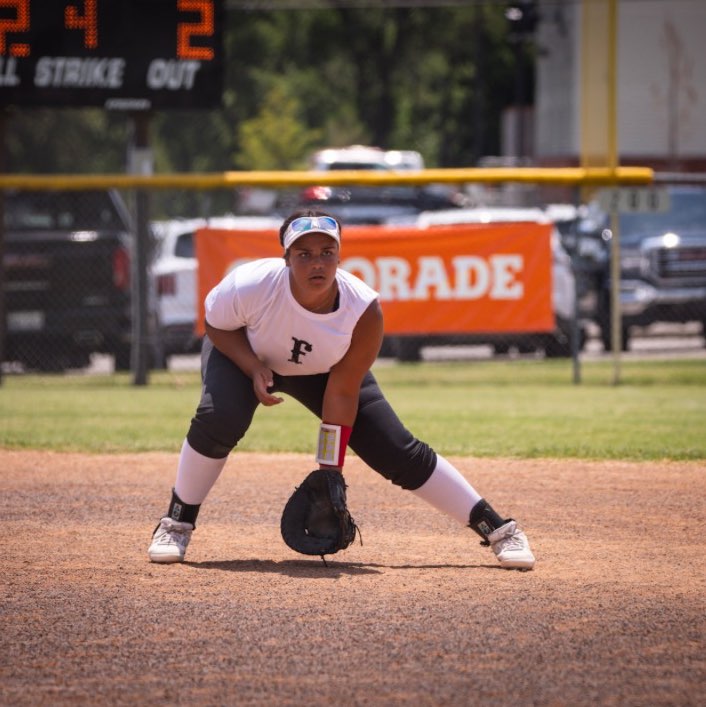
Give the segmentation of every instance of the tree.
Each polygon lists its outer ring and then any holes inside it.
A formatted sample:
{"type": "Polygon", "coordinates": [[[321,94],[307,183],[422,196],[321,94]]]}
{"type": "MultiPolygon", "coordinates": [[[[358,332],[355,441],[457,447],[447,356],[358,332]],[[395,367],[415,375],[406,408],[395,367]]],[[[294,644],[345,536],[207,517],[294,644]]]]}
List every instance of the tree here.
{"type": "MultiPolygon", "coordinates": [[[[160,112],[152,116],[150,136],[157,171],[224,171],[236,167],[252,169],[279,168],[301,165],[310,151],[320,147],[364,142],[390,149],[418,149],[430,166],[472,166],[481,155],[499,153],[501,111],[514,101],[516,56],[509,40],[503,3],[473,3],[451,7],[392,7],[382,4],[376,7],[337,7],[301,10],[229,10],[225,29],[226,77],[221,110],[160,112]]],[[[9,170],[16,172],[89,172],[124,171],[131,130],[129,116],[97,110],[16,110],[9,125],[9,170]]]]}
{"type": "Polygon", "coordinates": [[[262,107],[258,115],[241,123],[239,130],[239,150],[235,156],[235,163],[242,168],[248,170],[276,170],[297,169],[304,167],[302,157],[310,152],[321,138],[321,131],[317,129],[309,129],[300,120],[300,102],[295,96],[288,95],[283,85],[276,85],[267,93],[262,107]]]}

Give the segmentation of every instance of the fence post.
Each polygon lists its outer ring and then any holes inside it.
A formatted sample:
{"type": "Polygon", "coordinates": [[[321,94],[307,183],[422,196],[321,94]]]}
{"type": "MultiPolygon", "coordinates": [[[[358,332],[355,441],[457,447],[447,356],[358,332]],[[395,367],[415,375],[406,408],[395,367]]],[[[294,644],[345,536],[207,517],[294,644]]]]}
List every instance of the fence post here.
{"type": "Polygon", "coordinates": [[[621,353],[623,345],[622,317],[620,296],[621,288],[620,237],[619,212],[614,199],[610,215],[611,240],[610,245],[610,314],[611,348],[613,365],[612,384],[617,386],[621,381],[621,353]]]}
{"type": "Polygon", "coordinates": [[[573,315],[571,333],[571,348],[572,362],[573,384],[581,384],[580,349],[581,332],[580,321],[580,300],[581,282],[582,266],[580,262],[580,257],[578,245],[578,211],[580,204],[580,187],[574,188],[574,204],[576,208],[576,217],[573,221],[572,226],[573,232],[573,252],[569,254],[571,259],[572,269],[574,277],[574,300],[573,315]]]}
{"type": "MultiPolygon", "coordinates": [[[[137,386],[147,385],[148,379],[149,360],[148,301],[148,280],[150,241],[149,218],[149,191],[144,188],[137,188],[135,195],[135,235],[133,267],[132,304],[132,336],[131,369],[133,373],[133,384],[137,386]]],[[[153,173],[153,159],[149,144],[149,115],[143,111],[133,115],[134,139],[129,160],[130,171],[135,174],[148,175],[153,173]]]]}
{"type": "MultiPolygon", "coordinates": [[[[7,327],[5,288],[5,268],[4,261],[5,239],[5,190],[0,188],[0,386],[3,381],[3,372],[2,365],[6,357],[7,327]]],[[[8,109],[3,107],[0,111],[0,174],[5,173],[7,168],[6,147],[8,109]]]]}

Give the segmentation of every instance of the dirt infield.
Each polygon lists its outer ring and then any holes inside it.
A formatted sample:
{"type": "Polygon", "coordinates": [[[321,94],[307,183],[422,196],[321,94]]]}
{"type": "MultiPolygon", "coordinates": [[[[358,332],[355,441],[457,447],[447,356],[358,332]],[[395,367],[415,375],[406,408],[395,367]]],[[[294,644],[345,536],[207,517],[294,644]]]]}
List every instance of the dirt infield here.
{"type": "Polygon", "coordinates": [[[166,506],[176,464],[175,454],[80,455],[0,451],[3,532],[0,689],[1,705],[315,705],[703,705],[706,682],[706,536],[704,532],[706,463],[655,464],[455,459],[462,471],[499,510],[517,516],[527,531],[539,562],[530,574],[503,570],[473,534],[351,459],[346,465],[350,505],[365,541],[324,563],[292,554],[279,537],[279,514],[288,496],[312,465],[308,456],[234,454],[204,507],[184,566],[150,565],[145,553],[150,533],[166,506]]]}

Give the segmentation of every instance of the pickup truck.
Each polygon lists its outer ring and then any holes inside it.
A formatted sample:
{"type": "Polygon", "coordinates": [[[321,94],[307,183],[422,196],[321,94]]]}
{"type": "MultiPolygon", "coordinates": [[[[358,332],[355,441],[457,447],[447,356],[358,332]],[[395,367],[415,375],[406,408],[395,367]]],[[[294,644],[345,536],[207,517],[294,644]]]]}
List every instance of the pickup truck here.
{"type": "MultiPolygon", "coordinates": [[[[701,322],[706,337],[706,188],[699,186],[667,186],[668,206],[664,211],[623,213],[619,217],[620,239],[620,267],[621,349],[628,350],[633,327],[646,327],[660,322],[673,323],[701,322]]],[[[592,239],[603,246],[606,252],[604,273],[599,297],[597,317],[604,349],[612,349],[610,290],[610,242],[612,237],[608,214],[601,210],[597,203],[592,203],[587,216],[578,224],[578,236],[583,239],[592,239]]]]}
{"type": "Polygon", "coordinates": [[[7,191],[4,195],[4,229],[3,285],[5,293],[6,331],[4,359],[9,362],[17,362],[25,369],[57,372],[87,366],[94,351],[114,355],[116,370],[129,370],[131,341],[131,299],[130,292],[131,234],[128,211],[118,193],[113,191],[7,191]]]}

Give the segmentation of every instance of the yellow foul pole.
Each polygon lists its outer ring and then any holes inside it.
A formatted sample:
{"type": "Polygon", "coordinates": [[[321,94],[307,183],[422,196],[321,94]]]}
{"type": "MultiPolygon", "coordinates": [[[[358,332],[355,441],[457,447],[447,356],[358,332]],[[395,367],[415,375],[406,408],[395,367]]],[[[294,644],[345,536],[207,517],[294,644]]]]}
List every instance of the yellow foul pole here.
{"type": "MultiPolygon", "coordinates": [[[[582,0],[581,103],[581,167],[586,168],[606,168],[610,171],[620,171],[617,125],[617,77],[618,0],[582,0]]],[[[611,293],[611,316],[610,325],[613,361],[613,383],[618,384],[620,377],[620,355],[622,340],[621,331],[622,325],[619,301],[620,283],[620,253],[618,212],[615,208],[610,215],[612,236],[611,243],[611,293]]],[[[590,194],[588,190],[583,189],[583,199],[588,198],[590,194]]]]}
{"type": "MultiPolygon", "coordinates": [[[[620,381],[620,354],[622,347],[622,319],[620,305],[620,246],[619,217],[617,206],[614,205],[610,214],[612,235],[611,242],[611,333],[613,368],[613,375],[612,384],[617,385],[620,381]]],[[[616,169],[619,161],[618,148],[617,121],[617,41],[618,31],[617,0],[608,0],[608,35],[609,39],[608,54],[608,155],[609,167],[616,169]]],[[[616,204],[617,200],[612,200],[612,204],[616,204]]]]}

